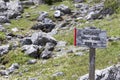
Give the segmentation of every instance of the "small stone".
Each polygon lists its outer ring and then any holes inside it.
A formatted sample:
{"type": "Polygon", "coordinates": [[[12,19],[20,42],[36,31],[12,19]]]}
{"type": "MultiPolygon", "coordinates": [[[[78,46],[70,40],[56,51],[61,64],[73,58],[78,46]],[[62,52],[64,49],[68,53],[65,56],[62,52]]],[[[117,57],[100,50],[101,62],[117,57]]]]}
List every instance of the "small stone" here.
{"type": "Polygon", "coordinates": [[[79,52],[75,53],[75,56],[82,56],[84,54],[82,52],[79,52]]]}
{"type": "Polygon", "coordinates": [[[54,18],[55,17],[57,18],[61,16],[61,14],[60,10],[56,10],[54,14],[54,18]]]}
{"type": "Polygon", "coordinates": [[[18,28],[15,27],[15,28],[10,29],[14,32],[18,32],[19,31],[18,28]]]}
{"type": "Polygon", "coordinates": [[[38,80],[38,78],[30,78],[27,80],[38,80]]]}
{"type": "Polygon", "coordinates": [[[68,50],[67,53],[73,53],[73,50],[68,50]]]}
{"type": "Polygon", "coordinates": [[[26,63],[29,64],[34,64],[38,61],[35,59],[31,59],[33,60],[30,60],[26,63]]]}
{"type": "Polygon", "coordinates": [[[64,73],[62,72],[57,72],[51,76],[57,76],[55,77],[60,76],[64,76],[64,73]]]}

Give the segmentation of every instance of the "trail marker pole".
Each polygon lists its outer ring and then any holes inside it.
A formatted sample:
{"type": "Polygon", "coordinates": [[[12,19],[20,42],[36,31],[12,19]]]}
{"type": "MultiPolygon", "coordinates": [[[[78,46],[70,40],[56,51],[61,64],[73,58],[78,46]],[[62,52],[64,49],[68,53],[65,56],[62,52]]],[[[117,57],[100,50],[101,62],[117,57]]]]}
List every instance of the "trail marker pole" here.
{"type": "Polygon", "coordinates": [[[90,48],[89,55],[89,79],[91,80],[95,80],[95,48],[90,48]]]}
{"type": "Polygon", "coordinates": [[[76,29],[75,27],[74,32],[74,45],[77,46],[86,47],[90,48],[89,53],[89,80],[95,80],[95,49],[98,48],[106,48],[107,38],[106,31],[98,29],[94,27],[87,27],[83,29],[76,29]]]}

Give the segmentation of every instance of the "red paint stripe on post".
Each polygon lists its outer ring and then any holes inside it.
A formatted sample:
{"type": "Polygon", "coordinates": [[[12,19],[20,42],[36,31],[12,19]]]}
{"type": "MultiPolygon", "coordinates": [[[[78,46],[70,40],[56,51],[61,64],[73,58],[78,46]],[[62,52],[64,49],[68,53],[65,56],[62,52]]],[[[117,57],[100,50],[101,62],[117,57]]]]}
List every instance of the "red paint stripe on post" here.
{"type": "Polygon", "coordinates": [[[76,28],[74,28],[74,46],[76,46],[76,28]]]}

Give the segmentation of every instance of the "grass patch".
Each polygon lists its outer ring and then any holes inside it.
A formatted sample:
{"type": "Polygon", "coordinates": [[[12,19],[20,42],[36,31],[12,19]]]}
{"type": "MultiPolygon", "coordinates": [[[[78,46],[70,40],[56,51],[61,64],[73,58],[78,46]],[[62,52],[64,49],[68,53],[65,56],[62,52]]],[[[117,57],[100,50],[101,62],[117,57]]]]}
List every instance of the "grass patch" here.
{"type": "Polygon", "coordinates": [[[1,57],[0,62],[1,63],[7,65],[5,66],[9,66],[13,63],[17,63],[21,65],[26,63],[26,61],[30,59],[30,57],[23,54],[25,53],[21,52],[21,49],[15,49],[17,50],[12,50],[7,54],[1,57]]]}
{"type": "Polygon", "coordinates": [[[0,41],[1,41],[5,40],[6,36],[4,32],[0,32],[0,41]]]}
{"type": "Polygon", "coordinates": [[[67,45],[73,45],[73,38],[74,40],[73,36],[74,38],[73,34],[73,30],[67,31],[63,31],[63,30],[58,33],[58,34],[54,36],[58,41],[65,41],[69,44],[67,45]]]}

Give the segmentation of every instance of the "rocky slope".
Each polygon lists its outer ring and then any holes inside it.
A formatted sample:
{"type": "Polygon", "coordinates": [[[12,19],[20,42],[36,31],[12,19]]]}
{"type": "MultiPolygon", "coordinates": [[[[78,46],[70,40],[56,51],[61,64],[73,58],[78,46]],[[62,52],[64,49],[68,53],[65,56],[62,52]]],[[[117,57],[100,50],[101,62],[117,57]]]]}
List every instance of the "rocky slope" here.
{"type": "MultiPolygon", "coordinates": [[[[41,2],[38,0],[25,0],[21,1],[17,0],[5,1],[7,0],[4,0],[0,1],[0,35],[0,66],[0,70],[1,80],[7,79],[10,80],[17,79],[24,80],[22,79],[37,80],[51,80],[51,76],[50,78],[45,78],[47,77],[45,76],[49,74],[44,75],[46,67],[45,69],[41,66],[40,68],[39,65],[42,65],[50,67],[51,65],[48,64],[44,61],[51,61],[48,59],[55,59],[53,62],[58,63],[54,61],[60,58],[61,58],[61,56],[66,58],[66,56],[72,57],[88,55],[85,53],[88,53],[88,48],[77,47],[73,47],[70,41],[73,41],[73,38],[71,39],[74,26],[78,27],[82,25],[92,23],[97,20],[103,20],[111,15],[115,13],[115,11],[114,10],[110,8],[106,8],[104,4],[104,0],[99,3],[94,4],[90,2],[86,2],[83,0],[79,0],[67,1],[59,2],[59,5],[50,5],[46,7],[43,3],[45,2],[41,2]],[[31,65],[37,65],[37,67],[33,66],[32,68],[36,68],[37,71],[38,66],[39,67],[41,76],[42,75],[46,77],[44,78],[37,78],[38,76],[34,79],[30,77],[23,77],[26,76],[33,76],[31,75],[25,75],[23,74],[30,71],[27,69],[23,67],[28,65],[30,70],[31,68],[30,64],[31,65]],[[64,4],[64,2],[69,3],[68,5],[64,4]],[[43,74],[41,70],[42,69],[44,73],[43,74]],[[68,39],[64,38],[67,37],[68,39]]],[[[120,66],[116,65],[116,67],[112,67],[99,71],[97,71],[96,76],[96,80],[119,80],[120,78],[120,70],[119,68],[120,66]]],[[[120,37],[110,37],[112,36],[111,34],[109,38],[108,36],[108,41],[110,41],[111,45],[117,43],[119,44],[120,37]]],[[[57,80],[56,76],[63,76],[63,77],[68,73],[64,73],[64,71],[58,71],[52,74],[52,79],[53,79],[57,80]]],[[[84,76],[79,79],[78,79],[81,74],[74,73],[74,74],[70,73],[72,75],[72,79],[84,80],[88,80],[88,79],[87,75],[84,76]]],[[[69,63],[75,64],[77,60],[74,62],[69,62],[69,60],[67,65],[71,64],[69,63]]],[[[54,66],[59,66],[59,64],[54,64],[54,66]]],[[[117,58],[116,63],[117,61],[118,63],[119,59],[117,56],[117,58]]],[[[119,56],[117,51],[116,55],[119,56]]],[[[34,72],[34,73],[30,72],[33,75],[36,71],[34,72]]],[[[58,78],[58,80],[61,80],[61,78],[58,78]]],[[[114,64],[114,60],[113,62],[112,66],[114,64]]],[[[49,67],[48,69],[47,67],[48,71],[49,73],[49,67]]],[[[52,70],[51,72],[55,70],[50,69],[52,70]]],[[[114,49],[118,50],[118,48],[114,49]]],[[[61,64],[60,68],[61,66],[64,68],[61,64]]],[[[69,71],[69,69],[65,72],[69,71]]],[[[115,47],[117,46],[116,44],[115,47]]],[[[107,54],[107,49],[106,52],[107,54]]],[[[58,62],[60,61],[59,59],[58,62]]],[[[83,63],[79,64],[80,65],[83,63]]]]}

